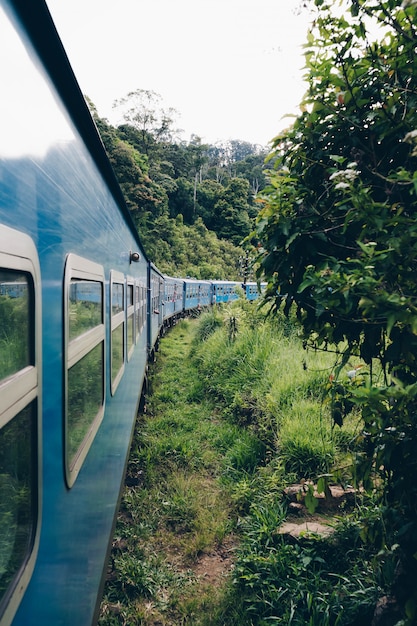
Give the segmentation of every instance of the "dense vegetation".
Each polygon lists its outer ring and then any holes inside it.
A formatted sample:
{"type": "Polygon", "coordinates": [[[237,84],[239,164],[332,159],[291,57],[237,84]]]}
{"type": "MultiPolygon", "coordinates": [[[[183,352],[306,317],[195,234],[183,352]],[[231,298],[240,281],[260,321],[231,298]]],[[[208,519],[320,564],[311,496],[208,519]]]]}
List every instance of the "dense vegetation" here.
{"type": "Polygon", "coordinates": [[[90,107],[146,252],[161,270],[168,274],[201,278],[239,279],[242,274],[242,242],[252,230],[258,211],[255,201],[255,194],[265,187],[265,148],[237,140],[215,145],[206,145],[196,136],[187,144],[177,138],[173,129],[173,119],[161,108],[159,95],[139,89],[120,101],[126,123],[116,128],[99,118],[91,102],[90,107]]]}
{"type": "Polygon", "coordinates": [[[403,625],[417,622],[417,420],[417,303],[416,296],[417,240],[416,201],[417,127],[417,3],[413,0],[349,0],[339,3],[314,0],[317,13],[306,49],[309,86],[301,113],[291,130],[275,140],[273,153],[276,170],[263,194],[265,203],[258,222],[257,234],[263,245],[259,259],[261,275],[269,279],[267,298],[276,309],[295,310],[308,345],[335,351],[335,370],[331,389],[333,421],[341,427],[353,406],[361,408],[363,444],[356,461],[356,483],[377,494],[380,507],[380,524],[367,529],[369,541],[380,549],[382,557],[395,552],[397,578],[390,600],[402,606],[403,625]],[[362,367],[349,385],[340,377],[344,367],[355,356],[360,358],[362,367]]]}
{"type": "MultiPolygon", "coordinates": [[[[411,0],[303,0],[315,15],[306,46],[306,68],[309,87],[294,126],[273,141],[266,184],[258,150],[242,155],[243,142],[231,143],[221,155],[195,138],[188,146],[171,140],[169,115],[147,117],[138,106],[127,108],[125,125],[113,130],[104,120],[97,120],[138,228],[145,236],[150,254],[165,271],[205,277],[233,277],[243,252],[236,245],[255,240],[258,278],[268,280],[267,298],[272,316],[295,313],[301,326],[306,347],[329,352],[334,358],[327,389],[334,429],[342,438],[352,413],[361,417],[352,481],[371,495],[376,506],[361,508],[357,528],[350,537],[359,552],[368,552],[365,569],[353,562],[366,582],[361,594],[346,586],[341,597],[356,599],[368,622],[378,594],[387,593],[382,613],[389,624],[411,625],[417,622],[417,420],[417,303],[416,299],[417,241],[416,209],[417,109],[417,1],[411,0]],[[228,268],[220,261],[212,267],[221,241],[230,246],[228,268]],[[187,260],[184,232],[201,253],[187,260]],[[175,260],[161,239],[182,252],[175,260]],[[211,255],[204,256],[206,237],[212,238],[211,255]],[[254,200],[256,191],[263,208],[258,214],[254,200]],[[249,231],[255,218],[256,229],[249,231]]],[[[298,566],[287,560],[269,531],[282,517],[273,504],[260,518],[258,531],[248,524],[249,544],[258,532],[257,556],[245,556],[236,582],[244,602],[253,590],[254,624],[265,618],[292,624],[359,624],[351,608],[339,612],[331,586],[317,595],[308,586],[300,593],[287,615],[277,615],[279,600],[288,594],[283,579],[301,578],[304,566],[306,583],[317,575],[337,582],[354,578],[352,571],[324,572],[322,563],[339,556],[327,551],[298,552],[298,566]],[[261,616],[263,606],[272,612],[261,616]]],[[[270,398],[273,385],[261,361],[248,360],[248,353],[234,355],[239,384],[233,386],[234,377],[230,375],[220,395],[227,405],[230,417],[251,428],[256,421],[262,450],[269,450],[273,430],[252,396],[242,395],[244,375],[242,361],[251,362],[250,382],[268,381],[262,397],[270,398]]],[[[279,428],[280,461],[290,473],[294,465],[286,462],[285,432],[279,428]]],[[[222,350],[212,362],[208,384],[215,380],[217,360],[225,364],[222,350]]],[[[309,470],[309,457],[302,457],[303,472],[313,477],[319,467],[309,470]]],[[[315,411],[298,399],[304,418],[315,411]]],[[[150,94],[136,92],[120,103],[129,107],[129,99],[150,94]]],[[[324,465],[333,461],[325,452],[324,465]]],[[[292,406],[291,423],[297,407],[292,406]]]]}
{"type": "Polygon", "coordinates": [[[394,576],[395,554],[381,556],[362,531],[364,521],[375,529],[379,521],[379,509],[370,497],[357,495],[354,508],[346,502],[335,509],[324,508],[324,519],[335,528],[330,538],[311,533],[296,540],[279,532],[286,519],[315,521],[325,502],[313,495],[309,501],[309,480],[316,481],[321,476],[346,485],[352,480],[352,457],[358,444],[359,413],[351,413],[343,431],[332,426],[331,407],[324,392],[333,366],[330,355],[304,350],[294,322],[280,319],[266,321],[256,307],[241,300],[228,307],[204,313],[198,321],[183,321],[162,340],[152,379],[146,414],[138,421],[128,469],[127,479],[114,540],[109,576],[102,604],[101,626],[134,625],[252,626],[266,624],[370,626],[378,598],[388,590],[394,576]],[[300,503],[304,501],[311,509],[294,517],[286,491],[289,484],[295,484],[300,503]]]}

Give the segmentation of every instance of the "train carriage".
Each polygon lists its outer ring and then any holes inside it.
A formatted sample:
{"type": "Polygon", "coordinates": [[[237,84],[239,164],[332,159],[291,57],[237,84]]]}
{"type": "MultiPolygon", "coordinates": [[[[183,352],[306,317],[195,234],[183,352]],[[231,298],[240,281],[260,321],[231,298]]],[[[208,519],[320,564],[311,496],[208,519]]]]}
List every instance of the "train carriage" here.
{"type": "Polygon", "coordinates": [[[111,538],[147,357],[147,320],[143,313],[143,286],[147,284],[148,263],[97,133],[54,28],[45,3],[1,0],[0,9],[2,98],[0,109],[0,318],[2,326],[0,360],[0,626],[37,624],[88,625],[96,620],[111,538]]]}
{"type": "Polygon", "coordinates": [[[148,353],[152,357],[158,346],[158,342],[163,328],[163,304],[165,287],[164,286],[164,276],[153,263],[150,262],[148,270],[148,284],[149,286],[148,297],[148,353]]]}
{"type": "Polygon", "coordinates": [[[266,283],[262,283],[258,284],[257,282],[247,282],[242,285],[244,291],[245,297],[248,301],[252,301],[257,300],[260,298],[266,287],[266,283]]]}
{"type": "Polygon", "coordinates": [[[241,288],[241,284],[233,281],[229,281],[213,280],[212,285],[213,303],[217,304],[222,303],[227,303],[235,300],[239,298],[239,288],[241,288]]]}
{"type": "Polygon", "coordinates": [[[189,312],[193,310],[200,310],[205,307],[210,306],[212,302],[212,285],[211,281],[198,280],[194,279],[184,279],[183,294],[183,308],[185,312],[189,312]]]}
{"type": "Polygon", "coordinates": [[[184,281],[183,279],[170,277],[165,275],[164,280],[163,315],[163,319],[164,325],[169,326],[183,313],[183,289],[184,281]]]}

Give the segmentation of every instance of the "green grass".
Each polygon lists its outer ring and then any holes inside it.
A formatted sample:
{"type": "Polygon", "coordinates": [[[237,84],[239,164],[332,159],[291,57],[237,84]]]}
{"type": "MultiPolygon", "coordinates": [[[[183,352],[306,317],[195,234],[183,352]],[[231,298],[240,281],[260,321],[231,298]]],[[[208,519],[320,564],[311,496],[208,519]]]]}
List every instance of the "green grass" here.
{"type": "Polygon", "coordinates": [[[106,626],[117,624],[217,626],[252,626],[272,623],[297,626],[363,626],[370,624],[376,599],[392,583],[395,557],[382,567],[361,533],[364,517],[376,529],[379,511],[363,505],[333,522],[337,528],[333,539],[312,538],[304,542],[286,543],[277,531],[288,514],[284,490],[289,483],[303,478],[315,480],[321,474],[351,482],[350,457],[357,443],[358,419],[352,412],[342,428],[332,426],[330,407],[325,395],[333,360],[327,355],[304,352],[294,327],[287,320],[264,322],[256,308],[242,302],[203,314],[199,320],[181,322],[163,340],[152,375],[146,415],[139,418],[131,452],[127,481],[115,535],[110,578],[106,586],[99,625],[106,626]],[[225,575],[202,576],[199,568],[222,562],[218,554],[229,554],[231,545],[235,568],[225,575]],[[237,333],[230,334],[230,318],[235,318],[237,333]]]}
{"type": "Polygon", "coordinates": [[[163,340],[151,381],[152,392],[147,405],[147,414],[138,423],[132,448],[128,473],[131,480],[138,476],[137,485],[126,487],[117,526],[111,579],[107,584],[103,601],[100,624],[153,624],[161,620],[162,624],[197,623],[195,613],[210,614],[214,608],[209,608],[218,591],[211,589],[202,592],[193,570],[199,558],[216,550],[232,535],[235,522],[232,512],[233,506],[228,487],[220,478],[230,465],[254,464],[252,446],[253,435],[238,432],[236,425],[219,420],[209,397],[204,397],[197,370],[191,366],[187,357],[196,325],[183,321],[163,340]],[[238,434],[242,442],[237,443],[238,434]]]}

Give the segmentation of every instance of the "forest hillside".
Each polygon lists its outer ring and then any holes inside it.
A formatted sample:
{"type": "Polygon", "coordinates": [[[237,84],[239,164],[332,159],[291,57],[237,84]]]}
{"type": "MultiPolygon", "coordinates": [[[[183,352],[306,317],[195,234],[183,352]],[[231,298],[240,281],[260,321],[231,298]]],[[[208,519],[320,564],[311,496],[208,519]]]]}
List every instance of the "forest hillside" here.
{"type": "Polygon", "coordinates": [[[267,154],[266,148],[243,141],[234,140],[214,145],[204,144],[199,137],[193,136],[190,142],[180,141],[172,129],[172,120],[159,109],[157,94],[139,90],[126,97],[131,107],[125,116],[126,122],[116,128],[100,117],[91,101],[89,106],[147,254],[164,273],[206,279],[241,279],[246,266],[242,242],[253,230],[258,211],[255,195],[267,186],[267,173],[264,162],[267,154]]]}

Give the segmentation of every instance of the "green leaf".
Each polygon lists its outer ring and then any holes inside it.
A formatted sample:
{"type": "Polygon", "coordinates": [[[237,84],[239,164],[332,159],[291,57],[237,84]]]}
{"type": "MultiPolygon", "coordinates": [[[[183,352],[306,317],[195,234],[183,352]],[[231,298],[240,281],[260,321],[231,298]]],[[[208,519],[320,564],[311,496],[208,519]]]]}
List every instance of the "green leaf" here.
{"type": "Polygon", "coordinates": [[[316,510],[318,506],[319,500],[314,496],[314,492],[313,487],[310,483],[307,493],[306,493],[304,502],[307,509],[310,514],[313,514],[316,510]]]}
{"type": "Polygon", "coordinates": [[[397,316],[394,314],[388,315],[386,329],[387,334],[387,338],[390,338],[390,335],[393,327],[397,320],[397,316]]]}

